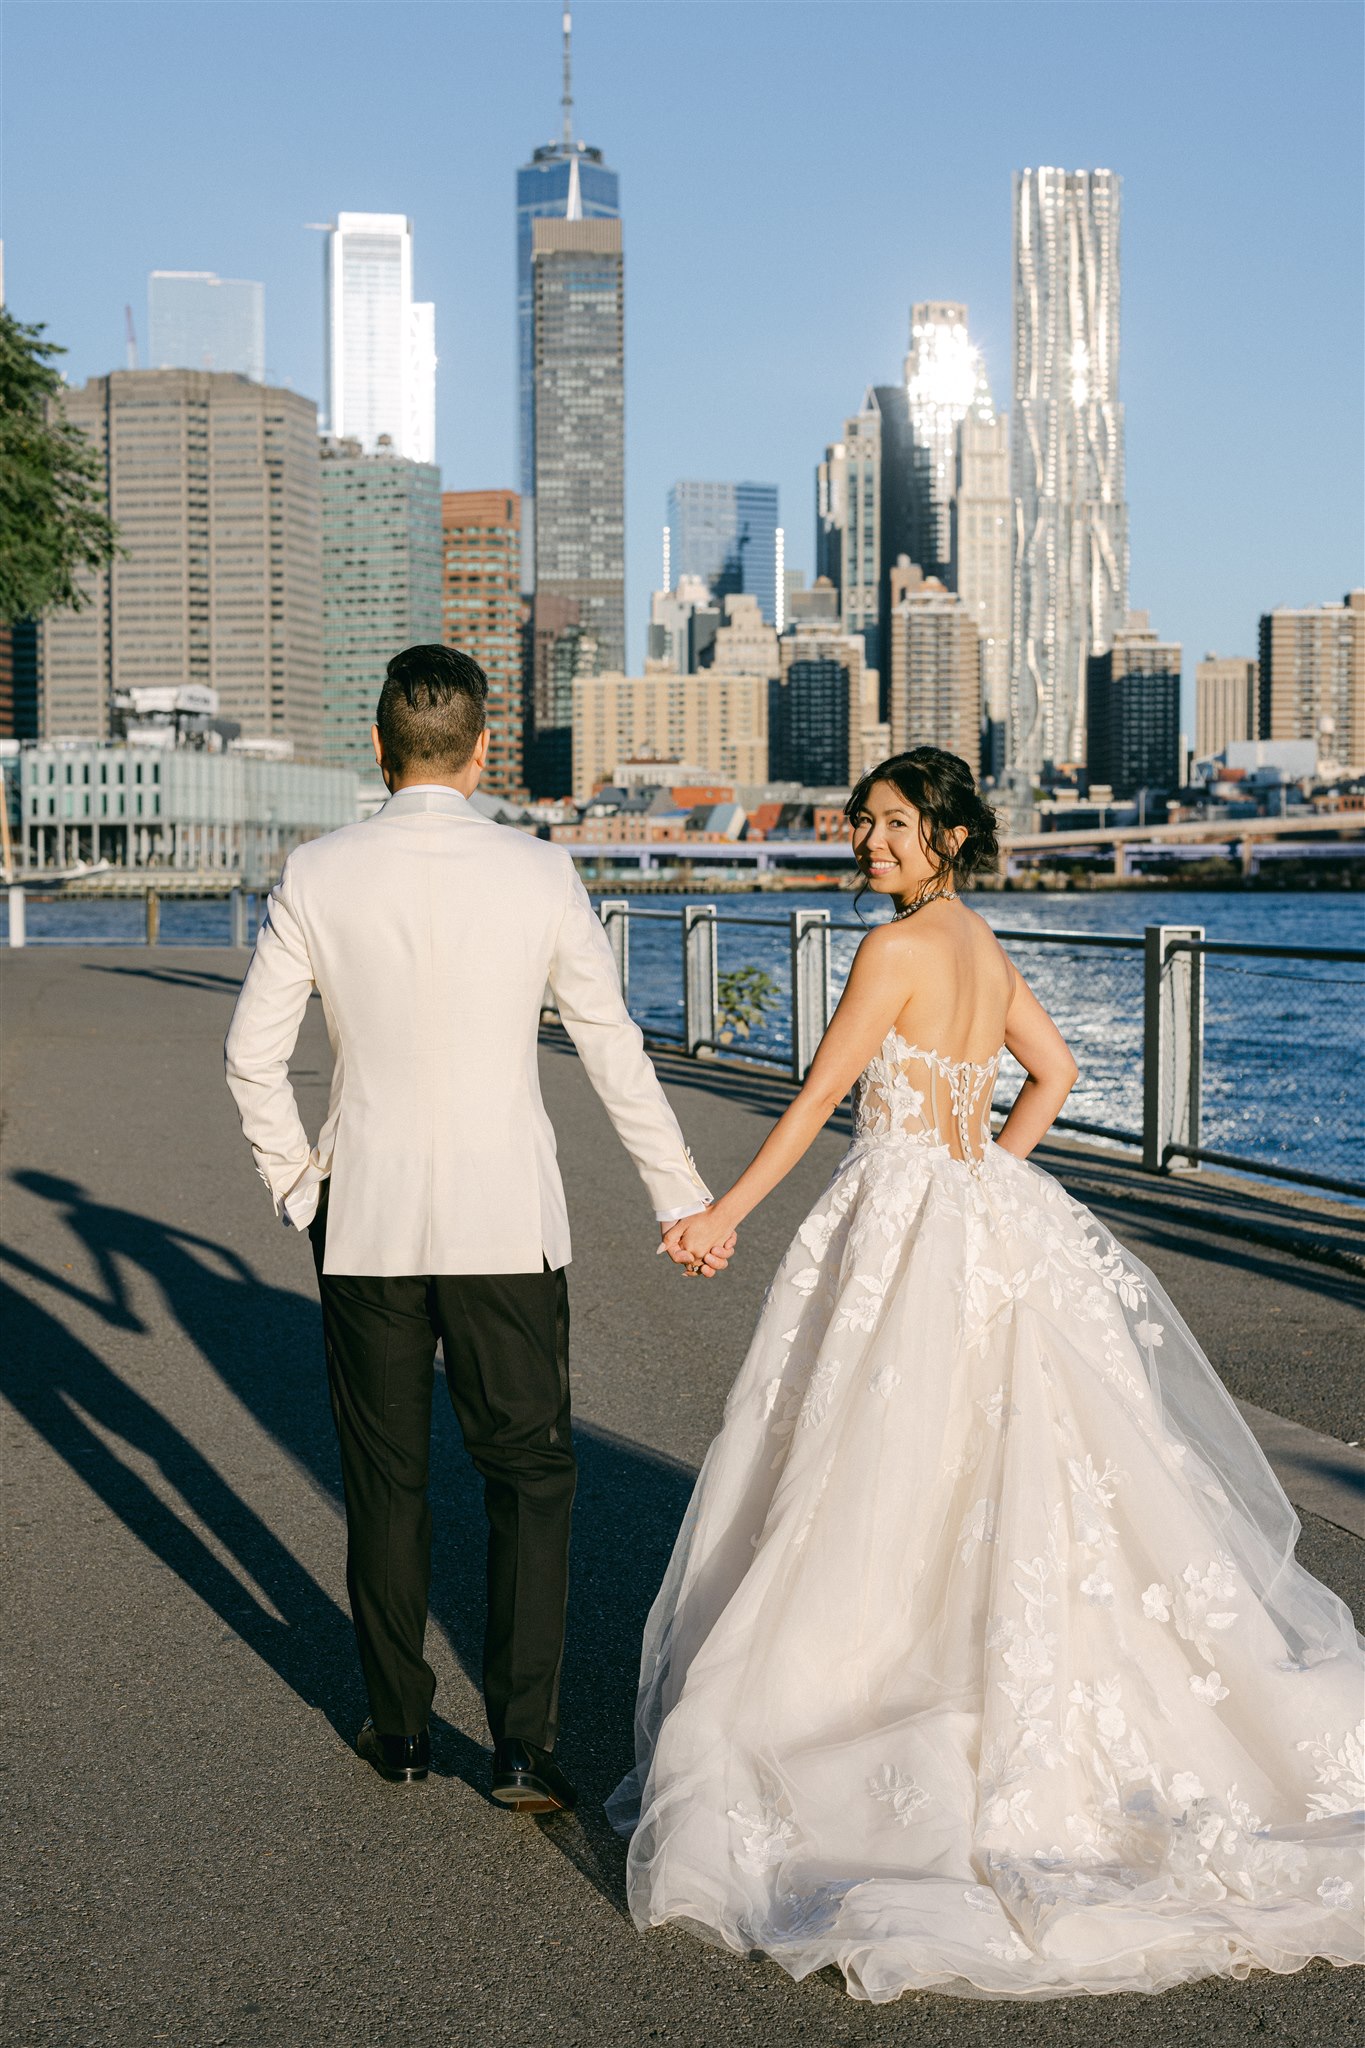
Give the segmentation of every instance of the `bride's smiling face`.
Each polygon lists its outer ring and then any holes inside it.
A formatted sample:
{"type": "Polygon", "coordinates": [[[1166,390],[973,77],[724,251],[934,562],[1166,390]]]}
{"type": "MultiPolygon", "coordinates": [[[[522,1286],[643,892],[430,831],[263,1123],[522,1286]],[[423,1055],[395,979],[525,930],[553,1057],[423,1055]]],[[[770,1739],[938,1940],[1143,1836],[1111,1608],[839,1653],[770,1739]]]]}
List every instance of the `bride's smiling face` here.
{"type": "MultiPolygon", "coordinates": [[[[941,878],[940,862],[926,842],[921,813],[892,783],[878,780],[869,789],[865,803],[851,820],[853,854],[871,890],[895,897],[912,898],[941,878]]],[[[952,876],[942,876],[947,885],[952,876]]]]}

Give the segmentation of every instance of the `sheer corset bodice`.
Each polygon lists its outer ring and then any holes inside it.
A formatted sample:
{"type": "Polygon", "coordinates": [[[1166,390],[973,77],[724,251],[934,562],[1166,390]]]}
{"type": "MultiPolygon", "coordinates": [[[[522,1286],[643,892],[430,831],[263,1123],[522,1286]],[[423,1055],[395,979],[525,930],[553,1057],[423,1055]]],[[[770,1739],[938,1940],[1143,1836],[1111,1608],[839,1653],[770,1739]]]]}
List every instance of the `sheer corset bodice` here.
{"type": "Polygon", "coordinates": [[[981,1165],[990,1136],[990,1108],[1001,1055],[998,1050],[987,1062],[953,1060],[936,1051],[912,1044],[893,1028],[857,1082],[854,1093],[854,1136],[858,1143],[903,1136],[924,1144],[941,1146],[974,1169],[981,1165]]]}

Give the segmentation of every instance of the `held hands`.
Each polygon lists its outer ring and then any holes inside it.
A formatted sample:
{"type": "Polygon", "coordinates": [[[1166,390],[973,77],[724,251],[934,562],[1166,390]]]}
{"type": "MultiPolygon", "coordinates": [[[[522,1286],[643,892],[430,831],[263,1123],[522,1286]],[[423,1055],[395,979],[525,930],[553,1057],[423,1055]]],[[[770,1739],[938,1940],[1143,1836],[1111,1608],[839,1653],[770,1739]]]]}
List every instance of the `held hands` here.
{"type": "Polygon", "coordinates": [[[708,1208],[662,1228],[662,1241],[658,1249],[660,1254],[666,1253],[690,1277],[713,1277],[725,1269],[736,1248],[737,1233],[717,1224],[714,1208],[708,1208]]]}

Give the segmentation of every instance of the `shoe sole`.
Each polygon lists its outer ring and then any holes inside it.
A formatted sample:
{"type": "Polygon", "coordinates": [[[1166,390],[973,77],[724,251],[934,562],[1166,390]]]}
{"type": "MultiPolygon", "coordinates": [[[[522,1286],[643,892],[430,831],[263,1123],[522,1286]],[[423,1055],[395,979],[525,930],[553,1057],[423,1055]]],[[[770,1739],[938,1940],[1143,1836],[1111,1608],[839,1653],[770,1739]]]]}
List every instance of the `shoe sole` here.
{"type": "Polygon", "coordinates": [[[493,1788],[491,1796],[495,1802],[523,1813],[532,1814],[571,1811],[562,1802],[550,1796],[541,1788],[525,1782],[493,1788]]]}

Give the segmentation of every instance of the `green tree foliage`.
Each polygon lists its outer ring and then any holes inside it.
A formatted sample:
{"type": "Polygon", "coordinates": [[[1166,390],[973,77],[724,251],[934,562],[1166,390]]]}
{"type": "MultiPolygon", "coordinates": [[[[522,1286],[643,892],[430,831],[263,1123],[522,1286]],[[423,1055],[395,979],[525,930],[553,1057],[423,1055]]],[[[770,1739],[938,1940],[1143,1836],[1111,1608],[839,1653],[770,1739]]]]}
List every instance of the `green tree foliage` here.
{"type": "Polygon", "coordinates": [[[776,1004],[780,992],[771,976],[752,963],[717,975],[717,1036],[721,1043],[730,1043],[736,1035],[747,1039],[753,1029],[761,1025],[769,1011],[776,1004]]]}
{"type": "Polygon", "coordinates": [[[120,552],[115,528],[105,512],[103,464],[88,440],[67,418],[62,403],[62,379],[50,360],[66,351],[45,338],[42,325],[24,325],[0,307],[0,621],[11,622],[61,608],[81,608],[87,601],[78,583],[81,571],[100,569],[120,552]]]}

